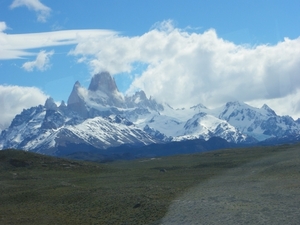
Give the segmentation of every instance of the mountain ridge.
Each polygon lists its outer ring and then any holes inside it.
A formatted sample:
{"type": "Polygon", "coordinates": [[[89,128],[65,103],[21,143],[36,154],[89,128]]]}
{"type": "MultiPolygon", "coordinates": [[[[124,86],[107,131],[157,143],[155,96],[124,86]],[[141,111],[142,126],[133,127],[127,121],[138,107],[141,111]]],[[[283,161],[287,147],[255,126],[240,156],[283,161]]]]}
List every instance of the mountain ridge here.
{"type": "Polygon", "coordinates": [[[260,142],[274,142],[282,140],[298,140],[300,135],[300,122],[288,116],[279,116],[270,107],[265,104],[259,109],[238,101],[228,102],[222,107],[215,109],[210,109],[201,104],[187,108],[179,109],[174,109],[166,103],[158,103],[155,99],[147,97],[144,91],[140,90],[133,95],[124,97],[118,90],[115,81],[108,72],[103,72],[94,75],[87,90],[76,80],[66,105],[63,100],[58,107],[52,98],[48,98],[43,106],[41,105],[24,110],[14,118],[10,126],[1,132],[0,139],[0,149],[9,148],[16,148],[55,155],[61,147],[72,144],[80,144],[103,150],[128,144],[133,145],[145,145],[158,143],[177,142],[187,140],[202,139],[207,141],[215,137],[219,137],[230,143],[241,144],[254,144],[260,142]]]}

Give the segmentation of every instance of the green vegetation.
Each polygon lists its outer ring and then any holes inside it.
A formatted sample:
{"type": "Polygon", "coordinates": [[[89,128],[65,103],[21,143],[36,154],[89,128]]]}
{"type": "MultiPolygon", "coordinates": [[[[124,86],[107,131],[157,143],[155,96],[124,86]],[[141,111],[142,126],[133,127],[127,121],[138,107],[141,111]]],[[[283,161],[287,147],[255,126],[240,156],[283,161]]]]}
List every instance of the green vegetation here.
{"type": "MultiPolygon", "coordinates": [[[[158,224],[166,213],[172,201],[181,195],[187,190],[213,177],[221,175],[231,169],[268,157],[283,154],[288,154],[293,151],[300,149],[300,145],[286,145],[284,146],[221,150],[198,154],[181,155],[149,159],[141,159],[130,161],[118,161],[107,163],[96,163],[55,158],[23,151],[11,150],[0,151],[0,186],[1,190],[0,201],[0,224],[141,224],[158,224]]],[[[296,170],[288,165],[282,164],[284,172],[289,173],[289,169],[296,170]]],[[[263,174],[269,173],[273,176],[278,173],[270,167],[263,174]]],[[[300,169],[293,177],[299,180],[300,176],[300,169]]],[[[283,176],[282,172],[277,174],[283,176]]]]}

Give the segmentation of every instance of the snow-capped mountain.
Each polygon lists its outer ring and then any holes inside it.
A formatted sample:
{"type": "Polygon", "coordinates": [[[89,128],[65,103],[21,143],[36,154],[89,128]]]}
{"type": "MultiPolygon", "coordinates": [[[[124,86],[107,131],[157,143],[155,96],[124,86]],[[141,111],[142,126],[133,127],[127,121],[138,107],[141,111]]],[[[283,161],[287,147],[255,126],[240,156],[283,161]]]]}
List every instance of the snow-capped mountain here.
{"type": "Polygon", "coordinates": [[[32,150],[43,153],[54,154],[58,146],[65,146],[70,143],[77,144],[84,144],[103,149],[124,144],[150,144],[160,142],[142,130],[136,127],[133,123],[122,117],[117,115],[112,115],[105,117],[97,117],[84,119],[77,114],[67,110],[61,106],[54,109],[45,107],[51,102],[55,104],[52,99],[47,99],[45,106],[38,106],[25,110],[13,120],[10,127],[1,133],[1,148],[15,148],[27,150],[32,150]]]}
{"type": "Polygon", "coordinates": [[[243,142],[248,142],[252,140],[227,122],[207,113],[209,110],[205,107],[192,107],[189,109],[174,109],[169,106],[165,103],[163,111],[140,115],[134,122],[137,126],[142,127],[148,126],[148,128],[161,133],[168,137],[173,141],[178,141],[196,139],[203,139],[207,140],[215,136],[220,137],[230,142],[238,143],[243,142]]]}
{"type": "Polygon", "coordinates": [[[207,140],[214,136],[220,137],[230,142],[238,143],[239,142],[244,142],[247,140],[247,136],[243,134],[234,127],[225,121],[224,121],[206,113],[203,112],[196,114],[190,119],[185,123],[184,128],[179,132],[183,132],[176,138],[180,140],[185,139],[194,139],[201,138],[207,140]]]}
{"type": "Polygon", "coordinates": [[[218,116],[218,118],[226,121],[235,127],[243,133],[253,137],[260,141],[270,138],[276,137],[295,136],[299,135],[300,128],[298,123],[289,116],[279,116],[270,108],[265,104],[260,108],[255,108],[248,105],[244,103],[238,102],[229,102],[222,108],[218,116]]]}
{"type": "Polygon", "coordinates": [[[91,146],[96,149],[105,149],[126,144],[133,145],[147,145],[153,143],[160,143],[196,139],[208,140],[214,137],[219,137],[233,143],[253,143],[273,138],[299,138],[300,130],[300,120],[294,121],[290,116],[279,116],[266,105],[256,108],[240,102],[229,102],[223,107],[216,109],[209,109],[201,104],[189,108],[175,109],[166,103],[160,104],[150,97],[149,99],[143,91],[136,92],[133,96],[124,96],[118,91],[115,81],[108,72],[103,72],[93,76],[88,89],[82,87],[78,81],[74,85],[66,105],[63,101],[58,107],[51,97],[42,105],[26,109],[14,118],[9,128],[2,131],[0,138],[0,149],[9,148],[16,148],[40,152],[55,155],[61,149],[72,144],[91,146]]]}

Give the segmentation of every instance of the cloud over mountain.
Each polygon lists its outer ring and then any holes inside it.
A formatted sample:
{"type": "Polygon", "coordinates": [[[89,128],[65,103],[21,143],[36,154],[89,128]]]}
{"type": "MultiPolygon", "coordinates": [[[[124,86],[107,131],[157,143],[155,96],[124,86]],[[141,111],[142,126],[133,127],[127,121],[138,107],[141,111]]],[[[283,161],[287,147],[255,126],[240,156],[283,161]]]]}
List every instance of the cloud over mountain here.
{"type": "Polygon", "coordinates": [[[255,46],[237,45],[218,37],[217,33],[213,28],[202,33],[190,33],[173,26],[171,21],[165,21],[143,35],[132,37],[117,35],[107,38],[97,38],[80,41],[71,54],[81,57],[79,61],[87,63],[93,72],[101,70],[107,70],[114,74],[132,71],[134,63],[139,62],[149,65],[141,75],[134,80],[128,92],[132,92],[137,89],[143,89],[147,94],[176,106],[184,106],[196,104],[201,102],[209,106],[215,106],[231,100],[249,101],[282,99],[287,97],[300,98],[298,91],[300,87],[300,37],[293,40],[286,38],[275,45],[264,44],[255,46]]]}
{"type": "Polygon", "coordinates": [[[27,109],[27,108],[41,104],[45,104],[44,103],[47,97],[40,89],[33,87],[10,86],[0,85],[0,101],[1,109],[0,126],[0,130],[4,129],[4,128],[8,127],[15,115],[21,113],[23,109],[27,109]]]}
{"type": "Polygon", "coordinates": [[[286,38],[275,45],[262,44],[254,46],[234,44],[219,37],[216,30],[210,29],[201,33],[191,32],[175,27],[171,21],[164,21],[153,26],[151,30],[141,35],[132,37],[123,35],[114,31],[106,30],[68,30],[42,33],[20,34],[13,35],[4,33],[7,27],[4,22],[0,23],[0,59],[34,58],[23,64],[23,68],[29,70],[35,68],[41,70],[47,69],[49,57],[56,57],[52,52],[42,52],[41,48],[56,46],[70,46],[68,57],[75,57],[77,63],[85,63],[93,75],[101,71],[108,71],[114,75],[121,74],[130,76],[133,81],[126,93],[133,93],[137,90],[143,89],[147,94],[162,102],[167,102],[176,107],[187,107],[201,103],[210,107],[215,107],[229,101],[236,100],[248,102],[259,107],[261,102],[268,104],[278,112],[291,115],[295,118],[300,115],[300,109],[294,106],[300,101],[300,37],[293,39],[286,38]],[[141,69],[137,69],[138,65],[146,65],[141,69]]]}

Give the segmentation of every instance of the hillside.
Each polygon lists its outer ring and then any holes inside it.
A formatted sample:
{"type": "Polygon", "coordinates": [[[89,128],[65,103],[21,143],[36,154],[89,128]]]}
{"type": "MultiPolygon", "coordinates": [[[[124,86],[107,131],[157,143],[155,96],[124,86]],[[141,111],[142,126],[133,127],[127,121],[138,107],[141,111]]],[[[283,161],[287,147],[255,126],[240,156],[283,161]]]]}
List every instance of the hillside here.
{"type": "Polygon", "coordinates": [[[196,224],[200,219],[207,224],[217,224],[221,218],[224,224],[244,224],[248,221],[252,224],[296,224],[300,221],[298,200],[300,180],[300,144],[269,147],[260,147],[214,151],[198,154],[192,154],[155,158],[148,158],[130,161],[117,161],[110,163],[91,163],[51,157],[28,152],[13,150],[6,150],[0,151],[0,169],[1,191],[0,202],[0,224],[188,224],[196,224]]]}

